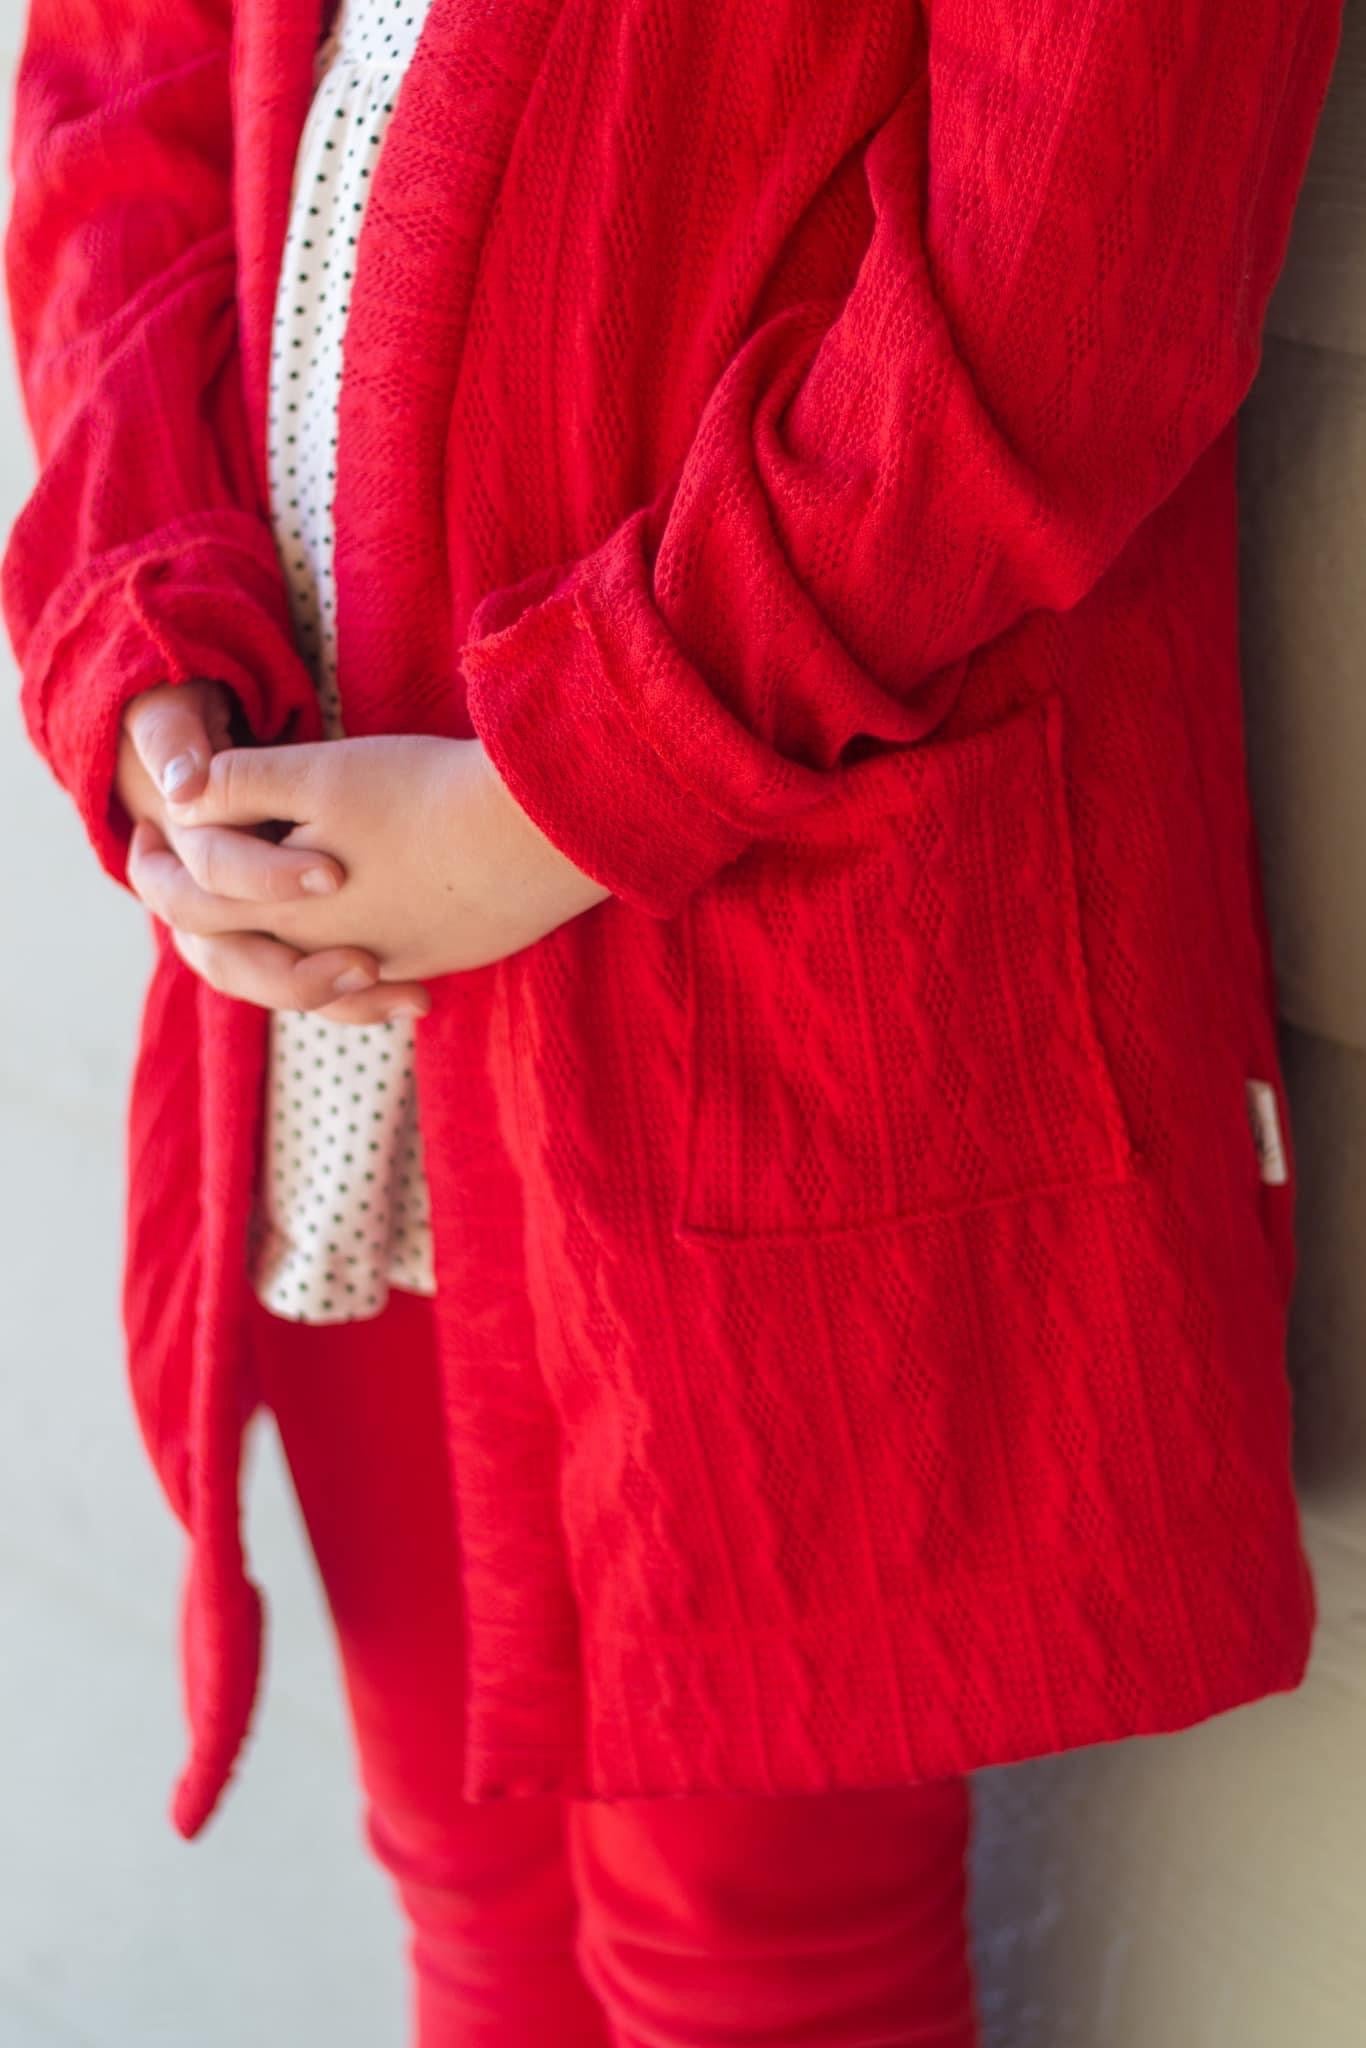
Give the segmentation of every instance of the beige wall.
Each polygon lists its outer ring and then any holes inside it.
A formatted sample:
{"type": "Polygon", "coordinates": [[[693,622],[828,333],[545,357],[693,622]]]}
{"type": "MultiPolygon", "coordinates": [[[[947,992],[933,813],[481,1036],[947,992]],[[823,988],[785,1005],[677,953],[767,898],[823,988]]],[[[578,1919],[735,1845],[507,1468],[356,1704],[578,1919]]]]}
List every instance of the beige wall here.
{"type": "Polygon", "coordinates": [[[1347,32],[1271,316],[1262,368],[1243,415],[1244,632],[1248,744],[1280,995],[1283,1048],[1300,1173],[1300,1274],[1291,1322],[1300,1487],[1323,1616],[1309,1679],[1299,1693],[1239,1710],[1180,1736],[1115,1745],[979,1778],[976,1913],[992,2048],[1366,2048],[1366,3],[1349,0],[1347,32]]]}

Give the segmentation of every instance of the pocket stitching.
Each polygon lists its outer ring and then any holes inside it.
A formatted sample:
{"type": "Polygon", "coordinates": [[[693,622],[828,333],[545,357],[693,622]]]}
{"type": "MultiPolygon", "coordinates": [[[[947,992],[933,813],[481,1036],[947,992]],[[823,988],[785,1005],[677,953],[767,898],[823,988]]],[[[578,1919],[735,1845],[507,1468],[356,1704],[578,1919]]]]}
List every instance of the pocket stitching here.
{"type": "Polygon", "coordinates": [[[1061,863],[1062,929],[1072,998],[1082,1032],[1082,1044],[1091,1074],[1094,1100],[1103,1114],[1116,1174],[1124,1180],[1132,1177],[1141,1157],[1124,1115],[1111,1065],[1101,1040],[1095,1008],[1091,972],[1084,953],[1074,831],[1066,789],[1066,769],[1063,750],[1063,698],[1056,690],[1045,699],[1044,733],[1048,760],[1047,780],[1055,841],[1061,863]]]}
{"type": "MultiPolygon", "coordinates": [[[[943,744],[967,746],[998,737],[1002,725],[1031,715],[1040,721],[1044,743],[1049,828],[1059,866],[1059,932],[1077,1040],[1097,1117],[1111,1157],[1109,1164],[936,1203],[914,1202],[894,1210],[826,1222],[756,1223],[733,1227],[705,1220],[698,1211],[697,1166],[701,1131],[698,906],[690,902],[683,918],[685,990],[682,1153],[672,1220],[673,1235],[683,1242],[740,1247],[825,1242],[914,1225],[924,1230],[980,1210],[1042,1197],[1128,1190],[1142,1173],[1145,1161],[1125,1115],[1111,1064],[1100,1035],[1082,935],[1073,826],[1066,794],[1063,742],[1064,696],[1056,687],[1032,699],[1016,713],[943,744]]],[[[850,999],[865,1007],[861,983],[850,999]]],[[[890,806],[882,803],[868,817],[884,815],[890,806]]],[[[727,1037],[726,1058],[731,1057],[732,1041],[727,1037]]]]}

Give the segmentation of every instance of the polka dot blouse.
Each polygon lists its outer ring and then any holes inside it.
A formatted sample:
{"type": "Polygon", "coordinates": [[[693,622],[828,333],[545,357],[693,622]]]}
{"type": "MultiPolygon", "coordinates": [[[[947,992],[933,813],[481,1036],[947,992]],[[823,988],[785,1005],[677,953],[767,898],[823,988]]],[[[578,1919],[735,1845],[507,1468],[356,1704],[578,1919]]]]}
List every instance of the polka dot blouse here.
{"type": "MultiPolygon", "coordinates": [[[[284,1317],[315,1323],[370,1317],[383,1309],[390,1285],[434,1293],[428,1197],[418,1121],[411,1018],[362,1028],[300,1012],[272,1012],[262,1155],[252,1233],[252,1284],[263,1305],[284,1317]]],[[[268,441],[272,516],[300,647],[317,679],[325,735],[338,738],[344,730],[337,688],[332,510],[341,350],[362,212],[401,77],[419,35],[427,0],[343,0],[316,57],[314,94],[300,139],[273,328],[268,441]]]]}

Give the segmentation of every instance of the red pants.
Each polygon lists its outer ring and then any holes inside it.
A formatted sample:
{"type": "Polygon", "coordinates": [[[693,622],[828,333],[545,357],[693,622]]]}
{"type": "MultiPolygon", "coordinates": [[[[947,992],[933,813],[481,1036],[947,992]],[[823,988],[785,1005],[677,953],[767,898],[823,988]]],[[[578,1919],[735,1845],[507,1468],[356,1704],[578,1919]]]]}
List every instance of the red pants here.
{"type": "Polygon", "coordinates": [[[783,1798],[723,1796],[609,1802],[545,1797],[473,1805],[458,1793],[462,1681],[461,1591],[429,1301],[397,1290],[380,1318],[335,1326],[292,1324],[253,1304],[260,1386],[277,1424],[334,1620],[364,1799],[367,1842],[393,1879],[410,1926],[415,2044],[423,2048],[798,2048],[975,2048],[979,2035],[966,1925],[969,1788],[961,1778],[921,1787],[783,1798]]]}

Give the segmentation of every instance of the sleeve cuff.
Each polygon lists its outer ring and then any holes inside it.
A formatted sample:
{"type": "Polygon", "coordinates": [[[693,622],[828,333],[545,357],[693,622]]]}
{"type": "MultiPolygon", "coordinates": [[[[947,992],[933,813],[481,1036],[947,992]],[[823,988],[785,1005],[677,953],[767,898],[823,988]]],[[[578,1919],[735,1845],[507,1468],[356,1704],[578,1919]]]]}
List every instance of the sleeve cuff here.
{"type": "Polygon", "coordinates": [[[694,665],[649,597],[644,515],[637,514],[594,555],[571,568],[546,570],[486,597],[475,609],[460,657],[468,717],[496,769],[528,816],[574,863],[624,902],[660,919],[676,915],[693,893],[773,826],[829,793],[830,775],[778,755],[740,722],[694,665]]]}
{"type": "Polygon", "coordinates": [[[260,522],[231,511],[184,522],[88,565],[52,596],[25,649],[22,709],[30,737],[76,805],[88,838],[107,873],[125,888],[131,822],[114,792],[123,708],[134,695],[159,683],[219,679],[234,692],[253,738],[262,743],[321,737],[320,712],[311,675],[296,649],[273,539],[260,522]]]}
{"type": "Polygon", "coordinates": [[[608,682],[592,625],[577,592],[570,589],[526,610],[515,623],[461,649],[469,717],[496,769],[521,807],[574,864],[629,905],[661,919],[674,915],[701,884],[743,850],[751,836],[683,785],[658,753],[635,729],[608,682]]]}

